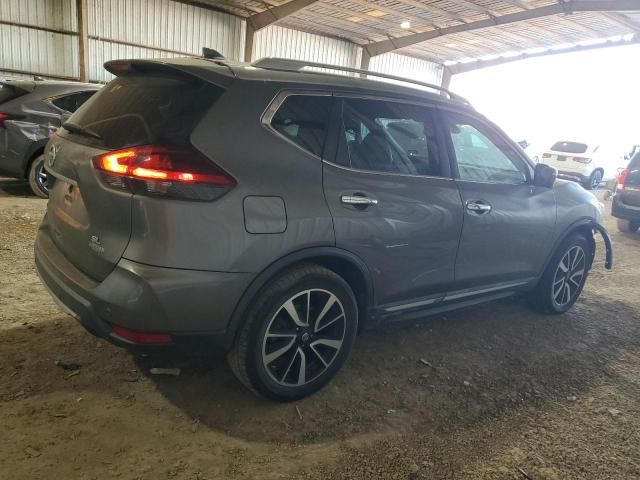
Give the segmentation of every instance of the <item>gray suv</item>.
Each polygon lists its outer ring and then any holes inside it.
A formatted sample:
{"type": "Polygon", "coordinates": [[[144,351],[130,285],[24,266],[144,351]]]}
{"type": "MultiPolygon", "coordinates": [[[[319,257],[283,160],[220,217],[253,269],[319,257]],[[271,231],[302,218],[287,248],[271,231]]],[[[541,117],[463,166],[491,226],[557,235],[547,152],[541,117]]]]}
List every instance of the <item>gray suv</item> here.
{"type": "Polygon", "coordinates": [[[596,231],[605,238],[607,268],[612,264],[611,242],[601,223],[601,203],[575,183],[556,180],[554,168],[533,164],[517,145],[461,98],[423,83],[410,87],[359,77],[371,72],[321,73],[338,67],[266,58],[251,65],[195,58],[189,59],[113,61],[104,66],[117,77],[79,109],[47,145],[45,166],[52,176],[47,212],[37,235],[35,254],[38,273],[60,306],[94,334],[133,351],[170,348],[196,351],[224,347],[234,373],[250,390],[275,400],[291,400],[311,394],[329,381],[344,362],[359,332],[376,324],[418,317],[522,293],[530,296],[537,308],[549,313],[565,313],[579,297],[594,257],[596,231]]]}
{"type": "Polygon", "coordinates": [[[44,163],[43,152],[51,134],[74,112],[100,88],[100,85],[65,81],[35,80],[13,80],[0,83],[0,175],[29,180],[30,189],[38,196],[44,198],[48,197],[48,187],[47,174],[43,167],[44,163]]]}

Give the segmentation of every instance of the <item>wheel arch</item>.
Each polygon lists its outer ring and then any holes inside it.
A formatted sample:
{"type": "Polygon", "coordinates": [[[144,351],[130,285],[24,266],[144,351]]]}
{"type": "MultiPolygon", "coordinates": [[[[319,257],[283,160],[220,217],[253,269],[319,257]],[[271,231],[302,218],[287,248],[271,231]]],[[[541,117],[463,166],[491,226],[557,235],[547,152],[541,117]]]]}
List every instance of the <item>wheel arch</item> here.
{"type": "Polygon", "coordinates": [[[246,320],[245,315],[253,300],[268,284],[271,280],[286,270],[303,263],[313,263],[324,267],[334,272],[343,278],[351,287],[357,300],[359,313],[358,326],[360,332],[367,324],[367,313],[374,302],[374,293],[372,281],[368,268],[362,260],[351,252],[335,247],[311,247],[291,253],[275,261],[258,274],[245,291],[236,306],[229,322],[225,340],[225,347],[230,348],[246,320]]]}
{"type": "Polygon", "coordinates": [[[24,165],[22,174],[24,178],[28,177],[29,170],[32,164],[37,157],[43,154],[47,143],[48,139],[44,140],[39,140],[33,143],[30,147],[25,156],[25,160],[23,161],[23,165],[24,165]]]}
{"type": "MultiPolygon", "coordinates": [[[[589,241],[594,257],[595,255],[596,246],[594,236],[596,231],[600,231],[602,233],[598,224],[591,217],[585,217],[576,221],[569,226],[564,231],[556,240],[545,261],[540,273],[540,278],[542,277],[555,253],[561,244],[573,233],[580,233],[589,241]]],[[[606,231],[605,229],[603,236],[605,238],[606,231]]],[[[608,244],[607,248],[608,252],[610,248],[608,244]]]]}

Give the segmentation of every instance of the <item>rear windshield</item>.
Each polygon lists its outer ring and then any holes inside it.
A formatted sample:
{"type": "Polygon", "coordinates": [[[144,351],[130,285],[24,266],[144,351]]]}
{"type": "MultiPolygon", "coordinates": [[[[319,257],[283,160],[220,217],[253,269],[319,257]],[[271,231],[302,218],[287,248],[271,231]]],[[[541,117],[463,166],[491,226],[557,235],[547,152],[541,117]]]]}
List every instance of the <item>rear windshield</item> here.
{"type": "Polygon", "coordinates": [[[21,89],[9,84],[4,83],[0,83],[0,104],[4,103],[19,97],[27,93],[27,91],[21,89]]]}
{"type": "Polygon", "coordinates": [[[574,142],[556,142],[551,148],[551,150],[556,151],[564,152],[566,153],[581,154],[586,152],[588,148],[586,144],[574,142]]]}
{"type": "Polygon", "coordinates": [[[90,98],[68,121],[89,131],[91,135],[72,134],[78,141],[109,149],[118,149],[137,145],[152,144],[179,145],[188,143],[191,133],[205,113],[223,92],[221,88],[193,77],[179,77],[163,75],[127,75],[115,79],[90,98]]]}

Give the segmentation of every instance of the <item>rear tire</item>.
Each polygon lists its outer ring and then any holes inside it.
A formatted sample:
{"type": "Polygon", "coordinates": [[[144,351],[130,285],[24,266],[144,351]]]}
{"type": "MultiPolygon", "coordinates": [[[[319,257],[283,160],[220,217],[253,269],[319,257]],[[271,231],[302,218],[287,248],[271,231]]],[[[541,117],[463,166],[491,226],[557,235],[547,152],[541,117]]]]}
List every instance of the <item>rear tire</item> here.
{"type": "Polygon", "coordinates": [[[35,195],[41,198],[48,198],[49,195],[48,190],[48,181],[47,177],[48,175],[44,167],[45,155],[40,155],[33,160],[29,168],[28,177],[29,184],[32,191],[35,195]]]}
{"type": "Polygon", "coordinates": [[[345,361],[356,337],[358,317],[357,302],[352,290],[344,279],[330,270],[314,264],[302,264],[279,275],[256,297],[247,313],[246,321],[234,345],[227,358],[233,372],[246,387],[262,396],[279,401],[292,401],[312,394],[331,380],[345,361]]]}
{"type": "Polygon", "coordinates": [[[595,189],[599,186],[602,181],[603,175],[601,171],[599,170],[595,170],[591,175],[589,178],[583,185],[587,190],[591,190],[595,189]]]}
{"type": "Polygon", "coordinates": [[[617,219],[617,227],[620,232],[627,233],[633,233],[637,232],[640,227],[639,223],[632,222],[628,220],[622,219],[617,219]]]}
{"type": "Polygon", "coordinates": [[[576,232],[569,235],[556,250],[531,298],[534,307],[543,313],[552,314],[561,314],[570,309],[580,296],[593,261],[593,245],[583,235],[576,232]]]}

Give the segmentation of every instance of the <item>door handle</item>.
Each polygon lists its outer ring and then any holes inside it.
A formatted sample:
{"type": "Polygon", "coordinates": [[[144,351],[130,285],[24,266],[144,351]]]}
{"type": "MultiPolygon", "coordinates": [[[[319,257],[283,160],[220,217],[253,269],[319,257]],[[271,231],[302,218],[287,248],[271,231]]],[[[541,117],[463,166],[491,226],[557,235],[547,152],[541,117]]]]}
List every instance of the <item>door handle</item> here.
{"type": "Polygon", "coordinates": [[[466,206],[467,210],[471,211],[478,214],[482,214],[490,212],[492,209],[491,205],[482,200],[478,200],[476,201],[467,201],[466,206]]]}
{"type": "Polygon", "coordinates": [[[341,203],[349,205],[361,206],[364,207],[372,205],[377,205],[379,200],[370,198],[362,195],[342,195],[340,198],[341,203]]]}

